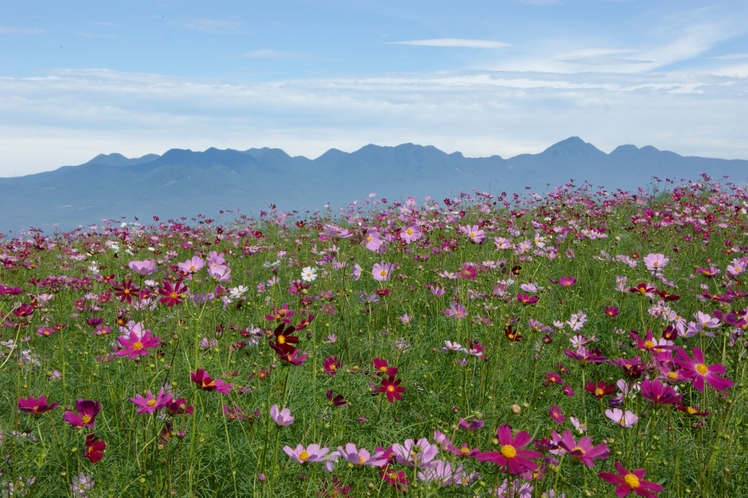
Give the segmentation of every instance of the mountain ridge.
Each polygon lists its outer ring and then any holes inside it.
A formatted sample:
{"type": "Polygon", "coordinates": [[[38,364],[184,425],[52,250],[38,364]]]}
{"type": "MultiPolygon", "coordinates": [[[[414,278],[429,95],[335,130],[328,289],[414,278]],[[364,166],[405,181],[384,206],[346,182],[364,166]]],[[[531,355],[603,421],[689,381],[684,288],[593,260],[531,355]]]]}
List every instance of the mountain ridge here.
{"type": "Polygon", "coordinates": [[[149,154],[136,158],[128,158],[119,153],[101,154],[78,166],[64,166],[53,171],[12,178],[0,178],[0,232],[36,227],[47,231],[97,223],[103,218],[149,219],[155,214],[163,219],[202,214],[213,216],[220,210],[240,208],[243,212],[257,212],[273,203],[285,211],[344,207],[353,200],[366,198],[371,191],[394,201],[411,194],[418,199],[429,195],[437,199],[476,189],[512,192],[522,192],[527,186],[541,192],[571,180],[627,190],[648,185],[653,177],[695,180],[700,172],[714,176],[729,175],[734,182],[745,182],[748,175],[748,161],[682,156],[650,146],[620,145],[608,154],[577,137],[570,137],[550,146],[538,154],[522,154],[506,159],[498,155],[475,158],[466,157],[460,152],[447,153],[433,146],[406,143],[395,146],[366,145],[351,153],[332,148],[315,159],[290,155],[281,149],[264,147],[244,150],[208,148],[204,151],[170,149],[161,155],[149,154]]]}

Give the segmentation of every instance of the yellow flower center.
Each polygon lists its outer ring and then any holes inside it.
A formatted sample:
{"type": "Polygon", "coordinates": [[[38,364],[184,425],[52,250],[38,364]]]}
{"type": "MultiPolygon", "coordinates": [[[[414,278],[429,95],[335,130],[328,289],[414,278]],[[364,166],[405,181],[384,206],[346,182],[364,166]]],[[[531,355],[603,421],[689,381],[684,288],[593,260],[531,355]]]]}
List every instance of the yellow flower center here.
{"type": "Polygon", "coordinates": [[[329,365],[329,369],[334,371],[335,369],[336,371],[336,366],[333,362],[333,364],[329,365]]]}
{"type": "Polygon", "coordinates": [[[366,460],[363,456],[359,455],[359,459],[361,464],[364,464],[366,460]]]}
{"type": "Polygon", "coordinates": [[[310,456],[308,452],[306,451],[302,451],[299,455],[299,460],[303,461],[302,462],[306,461],[309,457],[310,456]]]}
{"type": "Polygon", "coordinates": [[[382,372],[386,372],[387,371],[387,367],[386,366],[382,366],[378,369],[382,372]]]}
{"type": "Polygon", "coordinates": [[[285,344],[286,340],[285,336],[281,335],[279,336],[278,337],[278,343],[282,345],[283,344],[285,344]]]}
{"type": "Polygon", "coordinates": [[[653,341],[648,340],[644,341],[645,348],[652,348],[656,345],[655,344],[653,341]]]}
{"type": "Polygon", "coordinates": [[[143,345],[140,341],[136,341],[132,346],[133,349],[135,350],[139,350],[143,349],[144,346],[143,345]]]}
{"type": "Polygon", "coordinates": [[[179,295],[178,293],[173,291],[173,292],[170,293],[170,298],[172,299],[176,299],[180,296],[179,295]]]}
{"type": "Polygon", "coordinates": [[[464,447],[460,449],[460,451],[462,456],[467,456],[470,452],[469,448],[464,447]]]}
{"type": "Polygon", "coordinates": [[[150,399],[152,400],[148,400],[146,404],[147,406],[152,407],[156,405],[156,400],[154,399],[150,399]]]}
{"type": "Polygon", "coordinates": [[[708,369],[706,365],[701,363],[696,365],[695,370],[701,375],[706,375],[708,371],[708,369]]]}
{"type": "Polygon", "coordinates": [[[189,272],[194,272],[196,269],[194,265],[191,265],[189,269],[191,271],[189,272]]]}
{"type": "Polygon", "coordinates": [[[697,409],[696,409],[693,407],[689,407],[688,406],[687,411],[690,415],[693,415],[697,413],[697,409]]]}
{"type": "Polygon", "coordinates": [[[601,388],[599,387],[595,389],[595,395],[599,397],[604,395],[604,390],[601,388]]]}
{"type": "Polygon", "coordinates": [[[90,416],[86,414],[81,417],[81,422],[82,420],[83,424],[87,424],[91,422],[91,418],[90,416]]]}
{"type": "Polygon", "coordinates": [[[391,385],[387,387],[387,391],[391,393],[395,391],[395,387],[391,385]]]}
{"type": "Polygon", "coordinates": [[[500,452],[505,458],[510,459],[515,457],[517,453],[516,449],[511,445],[503,445],[500,450],[500,452]]]}
{"type": "Polygon", "coordinates": [[[576,456],[583,456],[587,453],[582,448],[577,446],[578,447],[574,447],[571,453],[576,456]]]}
{"type": "Polygon", "coordinates": [[[380,276],[385,277],[387,275],[387,271],[385,270],[381,270],[380,272],[380,276]]]}
{"type": "Polygon", "coordinates": [[[406,231],[408,235],[412,235],[413,234],[413,230],[410,228],[409,227],[406,231]]]}
{"type": "Polygon", "coordinates": [[[671,380],[677,380],[678,375],[677,374],[676,372],[669,372],[667,375],[668,379],[671,380]]]}
{"type": "Polygon", "coordinates": [[[630,473],[625,476],[624,477],[624,481],[631,489],[635,489],[639,487],[640,486],[640,482],[637,476],[631,473],[630,473]]]}

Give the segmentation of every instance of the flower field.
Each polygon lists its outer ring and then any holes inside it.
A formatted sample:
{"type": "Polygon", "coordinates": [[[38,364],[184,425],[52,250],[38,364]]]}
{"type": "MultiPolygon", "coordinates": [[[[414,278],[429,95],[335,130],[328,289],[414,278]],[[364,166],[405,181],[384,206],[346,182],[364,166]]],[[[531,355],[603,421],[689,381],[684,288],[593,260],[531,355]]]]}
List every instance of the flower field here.
{"type": "Polygon", "coordinates": [[[255,217],[225,211],[219,219],[153,221],[150,225],[108,222],[68,233],[45,234],[33,229],[19,236],[0,239],[0,382],[0,496],[79,497],[224,496],[498,496],[507,497],[650,496],[748,496],[748,408],[746,404],[748,193],[736,185],[704,178],[658,191],[610,192],[570,184],[541,195],[463,194],[454,199],[394,202],[373,197],[339,212],[285,213],[274,208],[255,217]]]}

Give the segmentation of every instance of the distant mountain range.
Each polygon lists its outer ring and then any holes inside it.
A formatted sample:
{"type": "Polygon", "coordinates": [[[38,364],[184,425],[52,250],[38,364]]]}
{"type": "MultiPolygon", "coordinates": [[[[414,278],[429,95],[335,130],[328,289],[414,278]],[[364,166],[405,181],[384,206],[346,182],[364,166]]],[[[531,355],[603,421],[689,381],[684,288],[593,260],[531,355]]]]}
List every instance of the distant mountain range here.
{"type": "Polygon", "coordinates": [[[220,210],[235,209],[255,214],[273,204],[284,210],[314,211],[328,205],[336,209],[356,199],[363,200],[372,192],[391,201],[410,195],[421,201],[428,194],[438,200],[476,189],[492,192],[524,192],[527,186],[540,193],[573,179],[578,185],[585,181],[614,190],[618,188],[630,190],[649,185],[653,177],[696,180],[701,172],[717,177],[727,174],[734,183],[744,184],[748,178],[748,161],[685,157],[649,146],[621,145],[608,155],[577,137],[572,137],[553,145],[540,154],[522,154],[506,160],[497,155],[485,158],[467,158],[458,152],[447,154],[432,146],[405,144],[394,147],[368,145],[352,153],[331,149],[313,161],[303,156],[292,157],[279,149],[220,150],[211,148],[203,152],[173,149],[160,156],[155,154],[129,159],[117,153],[97,156],[87,163],[23,177],[0,178],[0,232],[16,231],[34,226],[50,232],[98,223],[104,218],[133,221],[135,217],[148,224],[156,214],[163,220],[200,214],[215,218],[220,210]]]}

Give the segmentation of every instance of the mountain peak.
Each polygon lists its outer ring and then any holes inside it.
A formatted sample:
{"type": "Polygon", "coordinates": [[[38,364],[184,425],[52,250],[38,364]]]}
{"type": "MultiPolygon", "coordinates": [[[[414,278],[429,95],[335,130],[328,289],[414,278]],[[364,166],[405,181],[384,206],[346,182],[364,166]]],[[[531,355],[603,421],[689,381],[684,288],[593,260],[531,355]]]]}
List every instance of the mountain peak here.
{"type": "Polygon", "coordinates": [[[549,147],[541,153],[541,156],[572,157],[582,157],[599,158],[607,155],[598,149],[593,145],[584,141],[580,138],[576,136],[572,136],[549,147]]]}

